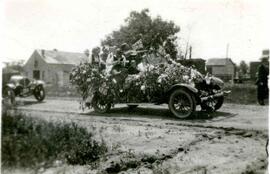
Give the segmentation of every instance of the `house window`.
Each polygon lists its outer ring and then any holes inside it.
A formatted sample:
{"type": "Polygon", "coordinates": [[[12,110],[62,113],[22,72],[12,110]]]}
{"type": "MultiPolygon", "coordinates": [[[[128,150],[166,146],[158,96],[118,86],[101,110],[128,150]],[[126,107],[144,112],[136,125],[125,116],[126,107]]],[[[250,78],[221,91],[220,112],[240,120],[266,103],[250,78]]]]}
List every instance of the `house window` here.
{"type": "Polygon", "coordinates": [[[38,66],[38,61],[36,59],[34,62],[34,67],[37,68],[38,66]]]}
{"type": "Polygon", "coordinates": [[[40,71],[38,70],[34,70],[33,73],[33,78],[39,80],[40,78],[40,71]]]}

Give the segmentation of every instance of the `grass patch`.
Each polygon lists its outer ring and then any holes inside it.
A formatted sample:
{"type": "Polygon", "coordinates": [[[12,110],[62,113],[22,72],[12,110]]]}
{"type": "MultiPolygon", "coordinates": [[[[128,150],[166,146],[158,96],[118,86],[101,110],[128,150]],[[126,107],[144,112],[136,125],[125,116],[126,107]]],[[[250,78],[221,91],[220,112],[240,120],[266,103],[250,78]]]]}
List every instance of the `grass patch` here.
{"type": "Polygon", "coordinates": [[[250,84],[225,84],[225,90],[231,90],[231,93],[227,96],[225,98],[225,102],[230,103],[247,104],[256,104],[257,102],[257,86],[249,83],[250,84]]]}
{"type": "Polygon", "coordinates": [[[81,97],[76,88],[73,86],[72,85],[68,86],[59,87],[51,85],[52,86],[49,85],[45,86],[46,95],[48,96],[55,97],[81,97]]]}
{"type": "Polygon", "coordinates": [[[43,163],[51,163],[58,159],[69,164],[77,164],[81,165],[90,163],[99,159],[107,150],[105,143],[99,143],[92,138],[92,134],[88,132],[85,128],[80,127],[73,123],[69,124],[57,123],[53,123],[42,120],[34,119],[23,115],[19,113],[12,114],[9,112],[4,112],[2,115],[2,165],[8,167],[16,166],[21,167],[33,167],[43,163]]]}

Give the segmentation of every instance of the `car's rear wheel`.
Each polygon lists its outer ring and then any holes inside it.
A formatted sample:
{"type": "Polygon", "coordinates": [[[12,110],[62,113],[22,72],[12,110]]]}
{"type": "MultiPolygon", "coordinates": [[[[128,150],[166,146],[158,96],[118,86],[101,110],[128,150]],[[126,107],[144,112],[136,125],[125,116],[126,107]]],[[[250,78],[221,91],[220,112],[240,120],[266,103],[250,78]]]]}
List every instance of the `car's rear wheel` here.
{"type": "Polygon", "coordinates": [[[111,103],[109,103],[106,101],[101,99],[103,98],[96,96],[93,98],[92,104],[94,111],[98,113],[105,113],[109,111],[111,107],[111,103]]]}
{"type": "Polygon", "coordinates": [[[194,95],[190,92],[184,89],[175,89],[171,94],[169,100],[169,108],[170,110],[174,115],[175,116],[179,118],[186,118],[191,116],[195,110],[196,108],[196,103],[194,95]]]}
{"type": "Polygon", "coordinates": [[[139,106],[136,104],[127,104],[129,110],[132,110],[137,108],[139,106]]]}
{"type": "Polygon", "coordinates": [[[44,100],[45,98],[45,90],[43,86],[41,85],[37,86],[34,90],[34,97],[40,102],[44,100]]]}
{"type": "Polygon", "coordinates": [[[4,104],[10,105],[14,105],[15,103],[15,94],[13,90],[14,89],[12,89],[8,87],[6,87],[5,89],[4,87],[3,94],[3,100],[4,104]]]}

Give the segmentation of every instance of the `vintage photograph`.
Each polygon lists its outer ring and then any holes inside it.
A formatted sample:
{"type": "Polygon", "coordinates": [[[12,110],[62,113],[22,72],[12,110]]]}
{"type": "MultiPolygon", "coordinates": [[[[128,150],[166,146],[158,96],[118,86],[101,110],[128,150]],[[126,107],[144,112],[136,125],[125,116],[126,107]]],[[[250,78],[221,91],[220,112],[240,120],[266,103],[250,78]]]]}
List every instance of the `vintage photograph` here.
{"type": "Polygon", "coordinates": [[[268,174],[269,110],[269,63],[270,37],[269,12],[270,1],[238,0],[140,0],[134,1],[126,0],[0,0],[1,74],[2,81],[1,128],[1,173],[6,174],[194,174],[268,174]]]}

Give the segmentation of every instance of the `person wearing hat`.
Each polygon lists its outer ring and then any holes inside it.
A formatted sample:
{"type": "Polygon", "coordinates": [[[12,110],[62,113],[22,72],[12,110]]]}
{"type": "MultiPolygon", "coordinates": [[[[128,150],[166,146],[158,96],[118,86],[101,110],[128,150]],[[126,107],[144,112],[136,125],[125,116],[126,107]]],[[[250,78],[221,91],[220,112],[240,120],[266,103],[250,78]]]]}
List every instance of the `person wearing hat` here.
{"type": "Polygon", "coordinates": [[[269,91],[268,87],[268,83],[269,67],[269,63],[268,59],[270,58],[262,58],[261,61],[261,63],[258,68],[257,73],[257,79],[256,83],[257,87],[257,98],[258,102],[260,105],[264,105],[264,99],[268,98],[268,91],[269,91]]]}
{"type": "Polygon", "coordinates": [[[97,47],[92,49],[91,62],[95,67],[98,67],[100,62],[100,47],[97,47]]]}

